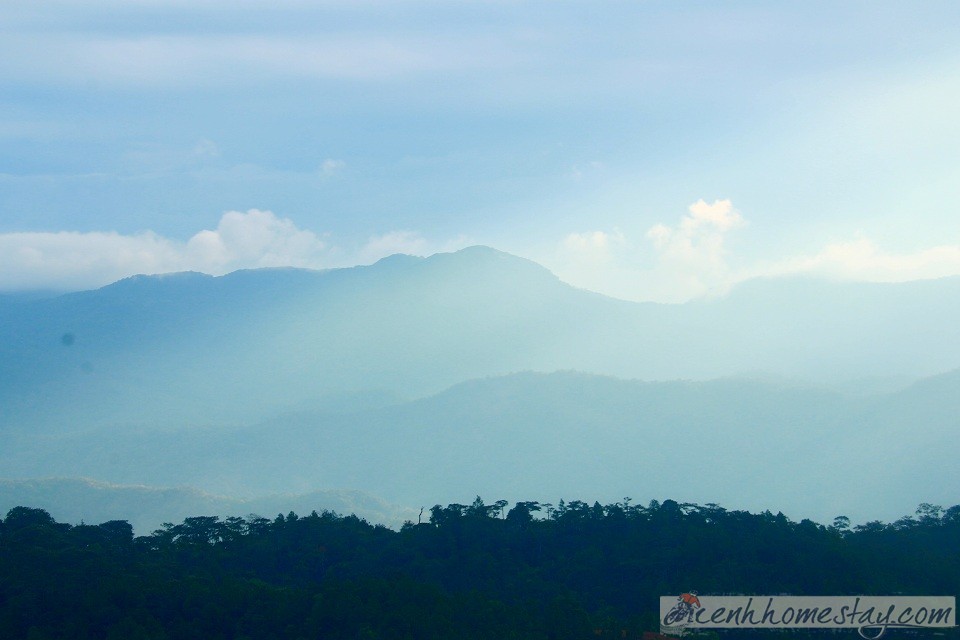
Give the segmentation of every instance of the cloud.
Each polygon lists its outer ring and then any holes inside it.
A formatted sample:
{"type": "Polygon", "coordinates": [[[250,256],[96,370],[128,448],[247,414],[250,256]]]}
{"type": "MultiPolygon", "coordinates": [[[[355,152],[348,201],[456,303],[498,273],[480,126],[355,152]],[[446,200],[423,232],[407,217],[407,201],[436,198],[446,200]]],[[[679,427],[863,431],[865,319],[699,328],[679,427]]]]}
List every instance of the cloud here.
{"type": "Polygon", "coordinates": [[[870,239],[858,238],[850,241],[829,243],[818,253],[787,258],[755,269],[757,275],[768,277],[802,274],[811,274],[834,279],[882,282],[898,282],[945,277],[960,274],[960,245],[941,245],[911,253],[891,253],[883,250],[870,239]]]}
{"type": "Polygon", "coordinates": [[[216,228],[201,230],[185,241],[167,238],[150,231],[130,235],[108,232],[0,233],[0,291],[39,289],[74,290],[94,288],[131,275],[194,271],[219,275],[240,269],[271,267],[328,268],[371,263],[383,257],[397,253],[424,255],[460,249],[471,243],[463,235],[440,243],[430,241],[415,231],[393,231],[369,238],[362,246],[345,249],[332,244],[327,236],[299,228],[292,220],[279,217],[270,211],[251,209],[245,212],[230,211],[223,214],[216,228]]]}
{"type": "Polygon", "coordinates": [[[224,214],[216,230],[204,230],[193,236],[186,244],[184,256],[194,269],[217,274],[221,274],[240,268],[288,266],[299,267],[321,267],[324,262],[326,244],[313,232],[299,229],[291,220],[278,218],[272,212],[252,209],[245,213],[231,211],[224,214]]]}
{"type": "Polygon", "coordinates": [[[192,270],[218,275],[237,269],[276,266],[323,267],[328,259],[328,247],[322,239],[312,232],[300,229],[289,219],[280,218],[271,212],[252,209],[246,212],[231,211],[223,214],[216,229],[200,231],[184,243],[148,231],[131,235],[123,235],[113,232],[96,232],[16,233],[0,234],[0,290],[19,290],[37,288],[68,290],[100,286],[127,276],[140,273],[150,274],[192,270]]]}
{"type": "MultiPolygon", "coordinates": [[[[944,244],[908,253],[891,253],[866,237],[827,243],[818,251],[745,263],[727,250],[727,237],[747,223],[729,200],[698,201],[674,225],[656,224],[635,239],[619,229],[571,233],[564,236],[549,255],[529,256],[548,266],[564,280],[576,286],[627,300],[676,302],[725,293],[739,282],[756,277],[780,277],[806,274],[830,279],[894,282],[960,275],[960,244],[944,244]]],[[[347,248],[333,244],[329,236],[300,228],[291,220],[260,209],[224,212],[215,228],[201,230],[185,241],[167,238],[150,231],[127,235],[111,232],[0,233],[0,291],[38,289],[73,290],[97,287],[134,274],[153,274],[191,270],[217,275],[244,268],[277,267],[325,268],[367,264],[396,253],[422,255],[457,250],[474,243],[464,235],[436,243],[415,230],[395,230],[369,237],[365,242],[347,248]]]]}
{"type": "Polygon", "coordinates": [[[726,262],[725,239],[727,233],[744,225],[746,221],[734,210],[731,200],[717,200],[710,204],[701,199],[688,207],[689,215],[684,216],[676,227],[670,227],[659,223],[647,230],[646,237],[653,242],[657,255],[657,268],[661,276],[675,276],[685,288],[693,287],[697,291],[687,292],[696,295],[723,293],[729,285],[729,269],[726,262]]]}
{"type": "Polygon", "coordinates": [[[148,232],[130,236],[97,232],[89,233],[60,232],[56,233],[10,233],[0,235],[0,290],[44,289],[69,290],[101,285],[133,273],[154,273],[179,269],[169,267],[179,262],[180,254],[170,241],[148,232]]]}
{"type": "Polygon", "coordinates": [[[681,302],[698,296],[723,294],[731,284],[730,270],[726,262],[725,238],[728,233],[744,225],[745,221],[729,200],[717,200],[710,204],[700,200],[689,206],[688,213],[675,225],[658,224],[650,227],[641,242],[635,242],[618,229],[608,232],[601,230],[569,234],[563,239],[557,256],[546,262],[564,279],[574,285],[621,298],[633,300],[654,300],[664,302],[681,302]]]}
{"type": "Polygon", "coordinates": [[[321,177],[326,178],[332,177],[334,175],[344,168],[346,163],[344,161],[330,158],[326,158],[320,165],[319,170],[321,177]]]}
{"type": "Polygon", "coordinates": [[[636,242],[620,231],[607,232],[601,230],[570,234],[562,239],[556,252],[542,261],[563,279],[573,285],[620,298],[639,301],[683,302],[697,297],[723,295],[739,282],[758,277],[770,278],[805,275],[837,280],[896,282],[960,275],[960,245],[945,244],[909,253],[890,253],[865,237],[828,243],[816,252],[755,261],[746,265],[742,257],[731,255],[727,247],[728,235],[748,224],[729,199],[711,203],[700,200],[689,206],[688,211],[674,226],[658,223],[647,230],[642,241],[636,242]]]}
{"type": "Polygon", "coordinates": [[[620,231],[615,229],[612,234],[602,231],[595,231],[584,233],[573,233],[568,235],[563,242],[564,247],[577,259],[592,262],[605,262],[611,259],[611,251],[616,247],[623,246],[627,241],[620,231]]]}

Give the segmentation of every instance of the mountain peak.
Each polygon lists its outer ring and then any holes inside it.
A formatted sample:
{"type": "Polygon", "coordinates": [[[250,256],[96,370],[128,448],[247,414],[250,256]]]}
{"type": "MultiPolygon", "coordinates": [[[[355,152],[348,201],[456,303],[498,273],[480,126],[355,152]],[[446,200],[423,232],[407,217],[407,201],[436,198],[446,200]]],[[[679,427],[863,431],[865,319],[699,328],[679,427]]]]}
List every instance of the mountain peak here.
{"type": "Polygon", "coordinates": [[[382,268],[392,268],[397,267],[402,268],[422,262],[425,258],[409,254],[397,253],[382,258],[376,261],[372,266],[376,266],[382,268]]]}
{"type": "MultiPolygon", "coordinates": [[[[113,283],[115,285],[125,283],[132,284],[132,283],[155,282],[170,282],[212,278],[212,276],[208,274],[196,271],[180,271],[155,274],[139,274],[130,276],[117,281],[113,283]]],[[[113,285],[105,285],[109,287],[113,285]]]]}
{"type": "Polygon", "coordinates": [[[437,253],[426,259],[425,263],[455,273],[462,273],[466,271],[475,271],[478,276],[489,277],[505,277],[510,278],[523,277],[559,283],[559,278],[545,267],[531,260],[483,245],[475,245],[449,253],[437,253]]]}

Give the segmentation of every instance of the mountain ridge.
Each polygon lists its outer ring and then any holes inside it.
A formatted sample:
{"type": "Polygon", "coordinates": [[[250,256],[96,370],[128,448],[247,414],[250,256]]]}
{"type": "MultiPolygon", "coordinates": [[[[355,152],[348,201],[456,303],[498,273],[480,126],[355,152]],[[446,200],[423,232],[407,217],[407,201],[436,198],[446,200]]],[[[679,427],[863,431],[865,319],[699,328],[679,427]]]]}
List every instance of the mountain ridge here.
{"type": "Polygon", "coordinates": [[[525,370],[550,371],[569,369],[646,380],[719,378],[751,371],[824,383],[886,375],[921,377],[957,368],[960,361],[959,310],[953,302],[960,279],[914,285],[801,285],[823,292],[823,305],[814,296],[792,308],[780,298],[789,294],[769,283],[749,295],[683,305],[626,302],[570,287],[539,264],[486,247],[422,258],[391,256],[369,266],[319,271],[299,269],[246,270],[215,277],[196,273],[133,277],[93,291],[7,305],[0,312],[0,429],[51,429],[60,424],[238,423],[284,411],[339,405],[358,397],[422,398],[464,380],[525,370]]]}
{"type": "Polygon", "coordinates": [[[934,412],[919,435],[911,412],[898,410],[909,397],[896,393],[864,398],[834,392],[736,380],[646,382],[571,372],[547,373],[528,372],[462,383],[427,398],[350,413],[300,412],[244,426],[125,432],[112,429],[7,443],[0,464],[14,478],[41,475],[95,476],[113,483],[188,484],[216,494],[240,496],[255,493],[305,493],[322,487],[349,486],[400,504],[420,504],[425,500],[461,502],[479,494],[500,498],[553,500],[587,494],[608,501],[627,495],[644,501],[665,494],[700,503],[736,500],[751,509],[780,508],[792,515],[827,521],[842,513],[860,520],[888,519],[914,507],[918,496],[947,503],[955,474],[948,460],[960,442],[956,413],[934,412]],[[932,449],[913,460],[901,459],[913,441],[932,449]],[[778,478],[774,484],[757,484],[759,477],[778,478]],[[884,474],[861,473],[882,464],[884,474]]]}
{"type": "Polygon", "coordinates": [[[199,274],[136,278],[91,292],[0,306],[0,468],[7,477],[88,476],[115,483],[186,484],[223,495],[302,493],[333,486],[354,487],[403,505],[427,499],[462,501],[478,494],[520,499],[591,495],[604,499],[677,495],[701,503],[735,500],[760,509],[784,504],[820,521],[859,507],[865,520],[912,508],[918,498],[951,502],[942,492],[957,484],[950,453],[956,449],[960,410],[960,310],[955,303],[959,279],[897,286],[796,284],[807,292],[790,306],[790,286],[767,283],[738,296],[684,305],[634,304],[575,289],[535,263],[496,250],[478,247],[428,258],[390,257],[369,266],[321,271],[278,269],[242,271],[216,277],[199,274]],[[863,393],[838,393],[843,381],[885,379],[863,393]],[[863,480],[862,470],[882,465],[880,477],[863,480]],[[909,386],[905,381],[950,372],[909,386]]]}
{"type": "Polygon", "coordinates": [[[142,484],[116,484],[83,477],[69,478],[52,477],[23,480],[0,479],[0,513],[5,513],[13,507],[27,505],[45,510],[59,520],[78,524],[82,521],[93,523],[115,520],[128,520],[138,534],[146,534],[158,528],[165,522],[175,522],[194,515],[240,516],[253,513],[268,517],[291,511],[307,514],[314,510],[328,510],[344,515],[353,514],[370,522],[396,528],[417,515],[416,509],[391,504],[379,498],[358,490],[317,490],[302,494],[274,494],[249,497],[222,496],[187,486],[150,486],[142,484]]]}

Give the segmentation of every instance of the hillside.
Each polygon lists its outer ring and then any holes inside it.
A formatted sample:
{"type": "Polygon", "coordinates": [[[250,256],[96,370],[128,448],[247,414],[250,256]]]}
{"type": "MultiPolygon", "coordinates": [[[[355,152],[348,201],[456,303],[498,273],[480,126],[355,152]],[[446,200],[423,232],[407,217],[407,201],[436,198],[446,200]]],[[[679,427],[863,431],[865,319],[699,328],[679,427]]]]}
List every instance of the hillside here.
{"type": "Polygon", "coordinates": [[[817,385],[869,377],[921,377],[956,368],[960,361],[960,335],[953,329],[960,320],[960,279],[885,285],[784,281],[748,283],[725,299],[676,305],[626,303],[570,287],[534,263],[483,246],[425,258],[393,256],[371,266],[318,272],[288,269],[243,271],[216,278],[194,273],[129,278],[98,290],[38,299],[22,296],[0,306],[0,431],[57,432],[108,425],[158,427],[250,424],[289,411],[369,408],[433,394],[465,380],[520,371],[573,370],[647,380],[708,379],[750,372],[797,377],[817,385]]]}
{"type": "Polygon", "coordinates": [[[549,374],[524,373],[461,383],[435,396],[382,408],[350,413],[300,412],[237,428],[215,427],[168,431],[118,431],[112,428],[11,441],[0,455],[0,463],[10,477],[85,476],[116,482],[165,486],[185,484],[223,495],[308,492],[325,487],[352,487],[410,507],[419,507],[429,498],[458,502],[478,493],[508,499],[530,496],[545,500],[586,493],[608,500],[630,496],[644,501],[664,494],[703,503],[735,500],[751,509],[780,508],[793,517],[828,521],[841,513],[860,520],[893,518],[911,508],[919,496],[948,503],[955,493],[957,467],[948,461],[960,442],[957,413],[928,411],[921,423],[915,420],[918,393],[932,406],[944,406],[960,394],[955,375],[936,381],[943,401],[931,400],[927,380],[899,393],[855,399],[830,391],[741,380],[650,383],[568,372],[549,374]]]}
{"type": "Polygon", "coordinates": [[[89,478],[122,485],[184,486],[232,499],[343,488],[357,489],[413,509],[428,498],[460,501],[479,493],[512,499],[589,493],[607,500],[673,495],[698,503],[736,501],[752,509],[783,508],[793,516],[827,520],[841,513],[860,519],[889,518],[910,508],[920,497],[951,503],[958,480],[952,458],[960,436],[960,332],[960,278],[886,285],[787,280],[747,282],[725,298],[675,305],[628,303],[569,287],[539,265],[483,246],[425,258],[395,255],[370,266],[322,271],[279,269],[240,271],[219,278],[193,273],[131,277],[100,289],[64,295],[23,295],[0,298],[0,478],[89,478]]]}

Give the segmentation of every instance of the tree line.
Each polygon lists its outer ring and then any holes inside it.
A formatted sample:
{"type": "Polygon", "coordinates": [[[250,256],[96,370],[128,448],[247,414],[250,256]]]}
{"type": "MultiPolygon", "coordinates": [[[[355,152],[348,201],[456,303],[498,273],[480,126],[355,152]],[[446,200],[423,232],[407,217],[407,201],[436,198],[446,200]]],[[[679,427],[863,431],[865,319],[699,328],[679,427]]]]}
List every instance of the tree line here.
{"type": "Polygon", "coordinates": [[[405,523],[399,531],[327,511],[300,516],[293,512],[273,518],[196,516],[139,537],[126,521],[73,525],[57,522],[44,510],[17,506],[0,521],[0,638],[39,640],[242,640],[508,638],[553,640],[604,637],[637,638],[658,628],[658,597],[693,590],[702,594],[887,595],[954,595],[960,593],[960,508],[921,504],[915,515],[889,523],[874,522],[853,526],[841,515],[829,525],[787,519],[782,513],[730,511],[716,504],[698,505],[667,500],[640,505],[628,500],[604,505],[576,500],[555,505],[531,501],[487,504],[479,497],[470,504],[434,505],[425,521],[405,523]]]}

